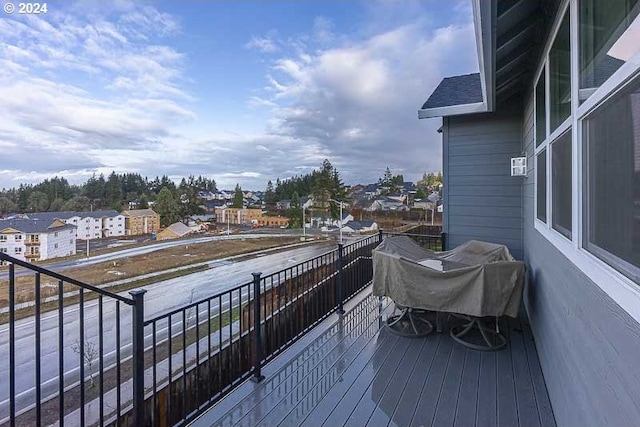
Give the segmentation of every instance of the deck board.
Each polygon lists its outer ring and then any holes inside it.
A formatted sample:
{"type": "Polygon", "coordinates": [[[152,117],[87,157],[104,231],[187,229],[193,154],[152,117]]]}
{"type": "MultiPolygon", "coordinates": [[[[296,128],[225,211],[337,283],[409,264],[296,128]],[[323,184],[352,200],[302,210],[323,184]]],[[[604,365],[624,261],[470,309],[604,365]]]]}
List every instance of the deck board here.
{"type": "Polygon", "coordinates": [[[423,351],[424,347],[427,342],[424,338],[419,340],[412,340],[408,349],[403,359],[400,364],[404,368],[394,375],[387,388],[379,399],[373,412],[366,425],[377,426],[384,426],[388,425],[405,390],[405,387],[413,375],[418,375],[418,372],[422,375],[426,371],[416,371],[415,368],[423,351]]]}
{"type": "MultiPolygon", "coordinates": [[[[321,324],[314,340],[307,340],[296,349],[296,345],[263,369],[267,377],[260,385],[245,383],[192,423],[193,427],[214,426],[389,426],[465,426],[488,427],[510,426],[555,427],[555,422],[531,331],[526,322],[502,321],[502,330],[510,342],[504,350],[493,353],[480,352],[466,348],[454,342],[446,331],[418,339],[399,337],[379,328],[377,299],[365,293],[343,317],[334,315],[321,324]]],[[[390,312],[390,306],[383,309],[386,317],[390,312]]]]}
{"type": "Polygon", "coordinates": [[[477,405],[479,384],[480,370],[481,353],[471,350],[466,350],[464,365],[456,409],[455,419],[453,425],[463,427],[474,426],[476,422],[477,405]]]}
{"type": "MultiPolygon", "coordinates": [[[[390,355],[383,361],[373,359],[374,365],[378,364],[379,368],[377,372],[369,382],[368,387],[366,385],[360,390],[361,396],[352,413],[344,423],[337,424],[352,427],[364,427],[377,406],[379,400],[392,384],[392,380],[399,368],[411,345],[410,340],[400,340],[398,344],[392,348],[390,355]]],[[[389,392],[395,392],[394,389],[389,392]]]]}
{"type": "Polygon", "coordinates": [[[476,418],[476,427],[495,427],[497,424],[497,406],[498,402],[497,395],[497,376],[496,372],[497,366],[497,360],[496,353],[483,352],[480,356],[480,374],[478,386],[478,394],[476,418]]]}
{"type": "MultiPolygon", "coordinates": [[[[497,367],[496,371],[497,377],[497,423],[498,427],[511,427],[518,426],[518,417],[516,401],[516,391],[514,381],[512,355],[511,351],[498,351],[496,355],[497,361],[497,367]]],[[[506,329],[502,331],[510,340],[510,330],[506,329]]]]}

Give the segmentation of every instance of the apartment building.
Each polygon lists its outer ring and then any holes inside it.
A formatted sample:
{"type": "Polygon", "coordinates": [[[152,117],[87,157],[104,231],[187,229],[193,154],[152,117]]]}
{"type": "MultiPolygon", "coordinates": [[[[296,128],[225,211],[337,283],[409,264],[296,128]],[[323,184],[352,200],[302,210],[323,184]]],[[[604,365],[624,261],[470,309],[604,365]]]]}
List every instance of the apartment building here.
{"type": "Polygon", "coordinates": [[[115,236],[125,236],[125,216],[114,210],[102,210],[98,211],[75,212],[71,211],[32,213],[26,214],[26,218],[52,222],[57,219],[65,223],[76,226],[77,239],[84,240],[115,236]]]}
{"type": "Polygon", "coordinates": [[[138,209],[136,210],[126,210],[122,212],[122,214],[125,220],[125,235],[140,235],[144,234],[157,233],[160,227],[160,215],[151,209],[138,209]]]}
{"type": "Polygon", "coordinates": [[[69,224],[57,219],[51,222],[35,219],[17,218],[15,219],[0,220],[0,252],[4,253],[18,259],[31,262],[72,255],[76,254],[76,226],[69,224]]]}

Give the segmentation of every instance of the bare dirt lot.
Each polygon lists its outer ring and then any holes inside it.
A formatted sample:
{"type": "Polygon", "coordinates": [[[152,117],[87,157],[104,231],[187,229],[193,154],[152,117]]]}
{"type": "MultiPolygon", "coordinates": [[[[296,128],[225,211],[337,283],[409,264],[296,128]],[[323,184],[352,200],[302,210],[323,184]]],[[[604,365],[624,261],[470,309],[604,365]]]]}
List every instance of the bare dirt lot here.
{"type": "MultiPolygon", "coordinates": [[[[290,244],[299,242],[298,238],[290,237],[268,237],[262,238],[214,241],[203,243],[182,245],[149,253],[91,265],[84,267],[74,267],[59,272],[63,275],[91,285],[99,285],[111,282],[198,263],[290,244]]],[[[16,303],[32,301],[35,299],[35,275],[28,275],[16,277],[16,303]]],[[[41,298],[56,295],[58,291],[58,280],[41,275],[41,298]]],[[[8,280],[0,280],[0,307],[8,307],[8,280]]],[[[66,284],[64,288],[65,292],[77,290],[75,286],[66,284]]],[[[184,275],[193,271],[185,270],[184,275]]]]}

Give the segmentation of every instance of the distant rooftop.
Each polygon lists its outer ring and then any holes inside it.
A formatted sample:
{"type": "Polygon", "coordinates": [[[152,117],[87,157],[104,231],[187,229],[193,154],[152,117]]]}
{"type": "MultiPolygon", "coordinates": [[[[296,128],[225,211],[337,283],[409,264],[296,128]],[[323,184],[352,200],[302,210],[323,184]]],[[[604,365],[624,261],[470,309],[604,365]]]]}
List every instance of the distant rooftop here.
{"type": "Polygon", "coordinates": [[[67,229],[72,229],[77,228],[73,225],[66,224],[53,227],[52,226],[53,221],[49,221],[34,219],[15,218],[15,219],[0,220],[0,232],[9,228],[17,230],[23,233],[41,233],[57,231],[67,229]]]}

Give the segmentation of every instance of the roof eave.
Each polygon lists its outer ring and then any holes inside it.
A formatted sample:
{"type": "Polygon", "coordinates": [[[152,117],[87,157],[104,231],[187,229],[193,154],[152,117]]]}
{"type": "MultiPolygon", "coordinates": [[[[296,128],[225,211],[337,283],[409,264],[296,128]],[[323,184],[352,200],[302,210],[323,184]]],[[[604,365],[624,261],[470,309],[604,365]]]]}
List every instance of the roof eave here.
{"type": "Polygon", "coordinates": [[[486,111],[493,111],[495,102],[495,77],[496,27],[497,1],[473,0],[472,2],[476,43],[481,81],[483,101],[486,106],[486,111]]]}
{"type": "Polygon", "coordinates": [[[464,104],[441,107],[424,109],[418,110],[418,118],[421,119],[437,117],[442,117],[458,115],[480,113],[489,111],[484,101],[479,103],[464,104]]]}

